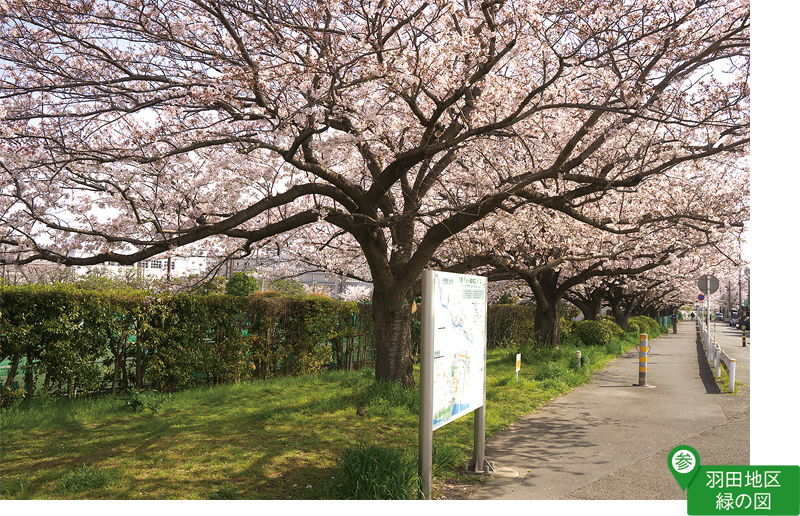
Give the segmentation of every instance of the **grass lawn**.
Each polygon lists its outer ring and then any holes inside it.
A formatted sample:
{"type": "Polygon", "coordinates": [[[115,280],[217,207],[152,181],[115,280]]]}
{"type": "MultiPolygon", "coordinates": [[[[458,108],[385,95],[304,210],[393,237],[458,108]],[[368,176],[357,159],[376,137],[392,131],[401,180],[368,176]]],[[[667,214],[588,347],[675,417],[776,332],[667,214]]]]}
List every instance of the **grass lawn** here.
{"type": "MultiPolygon", "coordinates": [[[[145,393],[129,398],[75,399],[36,398],[3,411],[0,425],[0,499],[325,499],[336,461],[346,449],[365,443],[408,450],[417,448],[419,392],[375,383],[372,368],[354,372],[335,372],[297,377],[285,377],[214,387],[200,387],[172,394],[145,393]],[[365,416],[356,413],[359,404],[365,408],[365,416]]],[[[537,352],[526,350],[518,382],[514,377],[516,348],[490,351],[487,360],[487,439],[554,398],[591,379],[591,373],[638,343],[634,337],[613,348],[581,348],[586,367],[575,368],[573,347],[537,352]]],[[[466,463],[472,452],[472,414],[435,431],[434,445],[458,450],[466,463]]],[[[480,478],[460,472],[457,466],[435,475],[433,498],[441,497],[446,483],[481,482],[480,478]]]]}

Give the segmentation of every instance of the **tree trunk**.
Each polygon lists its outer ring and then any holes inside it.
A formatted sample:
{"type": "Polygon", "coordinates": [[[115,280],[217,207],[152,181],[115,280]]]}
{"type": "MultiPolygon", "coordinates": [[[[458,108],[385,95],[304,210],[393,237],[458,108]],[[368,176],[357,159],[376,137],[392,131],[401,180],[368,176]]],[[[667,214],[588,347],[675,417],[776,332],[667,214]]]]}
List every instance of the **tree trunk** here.
{"type": "Polygon", "coordinates": [[[10,363],[10,367],[6,378],[5,387],[11,388],[13,384],[14,379],[16,375],[19,363],[21,356],[21,351],[15,351],[10,363]]]}
{"type": "Polygon", "coordinates": [[[533,277],[525,278],[536,300],[536,307],[534,327],[537,342],[541,345],[550,345],[556,347],[560,345],[560,320],[559,307],[560,301],[564,294],[560,290],[558,284],[558,271],[548,270],[533,277]]]}
{"type": "Polygon", "coordinates": [[[599,321],[601,316],[602,306],[603,301],[602,297],[598,299],[595,292],[591,296],[582,298],[578,297],[570,297],[569,301],[579,308],[583,315],[585,320],[599,321]]]}
{"type": "Polygon", "coordinates": [[[610,289],[608,297],[609,304],[616,323],[624,330],[627,331],[628,320],[632,313],[636,297],[635,295],[630,295],[626,296],[621,288],[610,289]]]}
{"type": "Polygon", "coordinates": [[[536,339],[539,344],[548,345],[555,347],[560,346],[560,316],[558,312],[558,302],[539,303],[537,299],[534,328],[536,335],[536,339]]]}
{"type": "Polygon", "coordinates": [[[379,289],[377,285],[373,299],[373,310],[376,354],[375,363],[376,379],[393,382],[408,387],[414,387],[411,332],[411,292],[407,290],[407,295],[398,295],[396,289],[392,292],[385,289],[379,289]]]}
{"type": "Polygon", "coordinates": [[[32,398],[35,390],[33,370],[33,354],[29,347],[29,349],[26,357],[25,378],[25,382],[26,396],[28,399],[32,398]]]}
{"type": "Polygon", "coordinates": [[[127,343],[122,347],[120,367],[121,367],[121,375],[120,386],[123,390],[129,387],[129,379],[127,358],[128,356],[128,347],[127,343]]]}
{"type": "Polygon", "coordinates": [[[141,344],[137,343],[136,352],[135,373],[136,377],[135,381],[137,390],[142,390],[142,378],[143,374],[142,367],[142,359],[143,361],[141,344]]]}
{"type": "Polygon", "coordinates": [[[106,335],[109,340],[109,349],[114,359],[114,370],[112,378],[111,394],[114,395],[116,394],[117,384],[119,378],[120,366],[120,346],[113,345],[114,337],[110,335],[106,335]]]}
{"type": "Polygon", "coordinates": [[[116,395],[117,384],[118,380],[120,367],[118,358],[115,354],[114,359],[114,370],[112,379],[112,383],[111,394],[116,395]]]}
{"type": "Polygon", "coordinates": [[[614,314],[615,318],[615,322],[625,331],[627,331],[628,321],[631,313],[625,310],[621,310],[617,311],[615,309],[614,314]]]}

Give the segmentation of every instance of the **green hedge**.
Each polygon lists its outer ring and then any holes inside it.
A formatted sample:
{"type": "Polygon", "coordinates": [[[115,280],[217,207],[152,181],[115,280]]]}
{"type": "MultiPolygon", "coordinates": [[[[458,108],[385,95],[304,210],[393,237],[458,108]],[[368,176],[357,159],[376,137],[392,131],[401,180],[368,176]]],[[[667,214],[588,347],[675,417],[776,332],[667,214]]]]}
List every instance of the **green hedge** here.
{"type": "MultiPolygon", "coordinates": [[[[0,286],[0,360],[5,370],[3,397],[5,402],[36,385],[51,393],[74,397],[77,393],[109,389],[114,393],[125,390],[151,388],[168,392],[198,381],[216,384],[270,376],[311,373],[327,368],[354,369],[374,361],[374,335],[371,305],[337,301],[320,297],[276,297],[267,293],[256,293],[246,297],[221,295],[195,296],[184,294],[153,296],[145,293],[85,291],[69,285],[51,286],[0,286]],[[24,385],[19,385],[18,376],[25,377],[24,385]]],[[[534,307],[525,306],[491,305],[488,312],[488,348],[533,342],[534,307]]],[[[412,344],[418,353],[420,330],[419,310],[412,321],[412,344]]]]}
{"type": "Polygon", "coordinates": [[[160,390],[174,390],[199,380],[216,384],[250,378],[264,378],[278,374],[300,374],[318,371],[325,367],[354,368],[374,358],[370,307],[320,298],[273,298],[257,295],[248,297],[171,295],[154,297],[142,294],[86,292],[69,286],[0,287],[0,359],[7,367],[3,399],[10,400],[17,375],[24,375],[26,389],[38,384],[50,392],[75,396],[78,391],[151,387],[160,390]]]}

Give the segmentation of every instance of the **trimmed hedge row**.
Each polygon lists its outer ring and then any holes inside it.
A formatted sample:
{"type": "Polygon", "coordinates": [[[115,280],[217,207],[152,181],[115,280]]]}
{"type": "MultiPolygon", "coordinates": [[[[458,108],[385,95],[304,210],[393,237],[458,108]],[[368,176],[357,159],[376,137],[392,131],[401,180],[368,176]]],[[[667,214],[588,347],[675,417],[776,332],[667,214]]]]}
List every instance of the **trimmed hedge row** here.
{"type": "Polygon", "coordinates": [[[10,363],[4,389],[10,388],[17,373],[24,371],[27,386],[35,385],[37,378],[49,392],[75,396],[77,392],[149,386],[159,390],[175,390],[199,379],[215,384],[249,378],[264,378],[278,374],[303,374],[331,366],[351,368],[363,365],[374,353],[371,310],[369,306],[317,298],[286,298],[175,295],[154,297],[141,294],[88,292],[69,287],[22,286],[0,288],[0,359],[10,363]]]}
{"type": "MultiPolygon", "coordinates": [[[[195,296],[185,294],[150,296],[142,293],[84,291],[68,285],[52,286],[25,285],[0,287],[0,360],[9,363],[2,394],[6,402],[15,394],[12,389],[16,376],[24,373],[26,389],[41,384],[49,393],[76,396],[78,392],[151,388],[167,391],[175,390],[197,381],[217,384],[255,378],[315,372],[325,368],[354,369],[374,360],[374,337],[371,305],[337,301],[321,297],[275,297],[267,293],[258,293],[245,297],[221,295],[195,296]]],[[[488,346],[492,348],[529,340],[533,332],[533,307],[493,306],[488,311],[488,346]]],[[[419,309],[412,323],[412,344],[418,353],[420,330],[419,309]]]]}

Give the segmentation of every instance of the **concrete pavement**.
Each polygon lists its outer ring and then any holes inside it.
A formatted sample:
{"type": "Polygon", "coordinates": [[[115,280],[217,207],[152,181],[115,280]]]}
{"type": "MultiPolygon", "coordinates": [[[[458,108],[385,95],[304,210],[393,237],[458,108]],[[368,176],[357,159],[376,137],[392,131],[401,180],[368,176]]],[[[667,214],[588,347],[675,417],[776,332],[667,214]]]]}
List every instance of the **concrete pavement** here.
{"type": "Polygon", "coordinates": [[[486,443],[486,459],[495,463],[496,473],[482,487],[466,495],[468,499],[497,500],[681,500],[686,498],[667,467],[667,455],[676,445],[687,444],[697,449],[702,464],[749,465],[750,445],[749,346],[742,348],[741,331],[720,323],[711,329],[721,347],[737,361],[737,382],[741,383],[738,395],[719,393],[693,321],[680,322],[677,334],[668,333],[650,341],[651,349],[648,359],[647,388],[638,385],[638,354],[635,350],[617,359],[596,374],[594,380],[549,403],[537,412],[523,417],[511,427],[486,443]]]}

